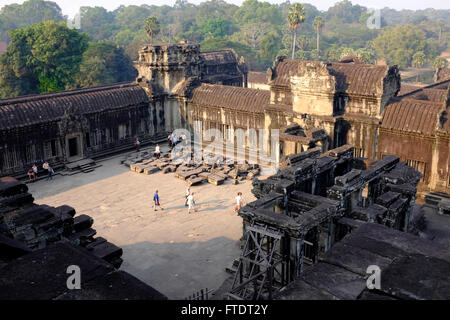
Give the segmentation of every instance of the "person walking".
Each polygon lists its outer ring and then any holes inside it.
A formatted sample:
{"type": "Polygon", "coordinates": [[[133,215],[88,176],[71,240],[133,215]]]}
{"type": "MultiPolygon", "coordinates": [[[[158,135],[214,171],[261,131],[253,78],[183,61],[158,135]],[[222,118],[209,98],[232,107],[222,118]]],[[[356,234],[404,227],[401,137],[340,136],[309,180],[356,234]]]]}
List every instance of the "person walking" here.
{"type": "Polygon", "coordinates": [[[194,210],[194,214],[197,210],[195,208],[195,202],[194,193],[192,192],[187,198],[188,210],[188,214],[190,214],[190,211],[193,210],[194,210]]]}
{"type": "Polygon", "coordinates": [[[161,158],[160,157],[160,153],[161,154],[160,148],[158,144],[156,144],[155,149],[155,150],[154,154],[157,159],[161,158]]]}
{"type": "Polygon", "coordinates": [[[185,197],[185,206],[188,206],[188,198],[190,195],[190,187],[188,186],[186,190],[185,197]]]}
{"type": "Polygon", "coordinates": [[[54,172],[53,168],[50,166],[48,166],[48,176],[46,180],[48,180],[46,181],[52,180],[52,175],[53,177],[54,172]]]}
{"type": "Polygon", "coordinates": [[[156,190],[153,198],[154,206],[153,204],[154,210],[155,211],[157,211],[157,207],[160,207],[162,211],[163,210],[164,210],[160,205],[160,201],[159,197],[158,190],[156,190]]]}
{"type": "Polygon", "coordinates": [[[240,192],[238,192],[236,198],[235,197],[236,201],[236,205],[234,209],[235,213],[237,213],[241,208],[244,204],[244,199],[243,201],[242,193],[240,192]]]}

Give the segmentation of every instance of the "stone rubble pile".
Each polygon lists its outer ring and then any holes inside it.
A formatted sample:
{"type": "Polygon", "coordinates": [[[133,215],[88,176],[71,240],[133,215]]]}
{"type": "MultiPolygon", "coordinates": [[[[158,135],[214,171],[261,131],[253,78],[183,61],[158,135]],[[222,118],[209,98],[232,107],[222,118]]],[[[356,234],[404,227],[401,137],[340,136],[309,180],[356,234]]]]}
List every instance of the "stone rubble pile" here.
{"type": "Polygon", "coordinates": [[[173,172],[175,177],[187,182],[189,186],[196,185],[206,182],[217,186],[223,184],[226,179],[230,178],[233,184],[237,184],[241,181],[246,180],[252,180],[260,174],[260,168],[258,164],[250,164],[245,160],[243,164],[226,158],[224,162],[211,154],[204,155],[201,164],[195,163],[191,160],[185,161],[181,158],[175,159],[171,159],[171,155],[168,153],[161,154],[159,159],[147,152],[142,152],[132,157],[123,160],[123,164],[129,167],[130,171],[143,174],[148,175],[161,171],[165,174],[173,172]]]}

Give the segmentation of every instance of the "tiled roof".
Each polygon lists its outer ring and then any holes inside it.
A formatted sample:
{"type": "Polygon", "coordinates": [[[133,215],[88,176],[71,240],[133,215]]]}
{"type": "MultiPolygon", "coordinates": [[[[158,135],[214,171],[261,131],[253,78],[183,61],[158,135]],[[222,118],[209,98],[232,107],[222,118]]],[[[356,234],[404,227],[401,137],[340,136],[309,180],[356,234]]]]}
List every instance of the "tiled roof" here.
{"type": "Polygon", "coordinates": [[[58,92],[56,93],[26,96],[15,98],[0,100],[0,129],[5,129],[58,120],[68,108],[74,108],[74,112],[78,114],[85,114],[104,111],[110,109],[114,109],[121,108],[142,103],[148,103],[148,98],[144,90],[139,86],[134,83],[119,84],[58,92]]]}
{"type": "Polygon", "coordinates": [[[405,98],[419,100],[430,101],[434,102],[443,103],[446,101],[447,97],[448,94],[446,90],[438,89],[431,89],[425,88],[417,92],[413,92],[409,94],[405,95],[405,98]]]}
{"type": "Polygon", "coordinates": [[[399,96],[405,95],[417,90],[421,89],[422,87],[414,85],[412,85],[405,83],[401,83],[401,87],[399,92],[398,95],[399,96]]]}
{"type": "Polygon", "coordinates": [[[268,80],[267,79],[267,74],[264,72],[248,72],[248,82],[255,83],[263,84],[267,84],[268,80]]]}
{"type": "Polygon", "coordinates": [[[443,110],[442,105],[432,102],[417,100],[403,99],[387,106],[384,112],[381,128],[413,132],[421,134],[432,135],[437,127],[438,126],[440,117],[443,110]]]}
{"type": "Polygon", "coordinates": [[[229,50],[223,50],[219,51],[215,51],[201,52],[200,54],[200,58],[204,63],[206,65],[211,65],[226,64],[235,63],[237,64],[238,62],[235,55],[234,55],[233,51],[229,50]]]}
{"type": "MultiPolygon", "coordinates": [[[[389,67],[387,66],[382,66],[368,65],[353,63],[344,63],[335,62],[326,64],[330,74],[335,76],[336,80],[336,90],[349,93],[374,96],[382,88],[383,80],[388,73],[389,67]]],[[[272,83],[277,86],[281,86],[290,87],[290,77],[295,74],[300,66],[305,63],[315,63],[318,67],[324,62],[285,59],[279,63],[275,71],[275,77],[272,83]]]]}
{"type": "Polygon", "coordinates": [[[191,103],[216,107],[239,110],[249,112],[260,113],[264,113],[264,107],[270,102],[270,91],[231,86],[205,84],[201,84],[200,86],[193,90],[193,93],[191,103]]]}

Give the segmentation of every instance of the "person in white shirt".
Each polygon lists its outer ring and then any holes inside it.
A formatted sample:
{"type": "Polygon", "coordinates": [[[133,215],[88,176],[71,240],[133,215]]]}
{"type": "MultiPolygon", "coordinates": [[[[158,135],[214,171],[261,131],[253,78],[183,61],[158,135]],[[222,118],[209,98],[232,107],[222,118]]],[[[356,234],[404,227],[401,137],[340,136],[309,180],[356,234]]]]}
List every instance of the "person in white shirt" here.
{"type": "Polygon", "coordinates": [[[137,152],[141,151],[140,150],[140,142],[137,137],[136,140],[134,144],[137,152]]]}
{"type": "Polygon", "coordinates": [[[242,195],[241,191],[240,193],[239,191],[238,193],[235,199],[236,199],[235,213],[236,211],[236,214],[243,205],[244,205],[244,201],[242,195]]]}
{"type": "Polygon", "coordinates": [[[190,214],[190,211],[193,210],[194,210],[194,212],[198,211],[195,209],[195,204],[194,193],[191,193],[187,198],[188,210],[188,214],[190,214]]]}
{"type": "Polygon", "coordinates": [[[160,157],[160,148],[158,144],[156,144],[155,149],[155,155],[158,160],[160,157]]]}

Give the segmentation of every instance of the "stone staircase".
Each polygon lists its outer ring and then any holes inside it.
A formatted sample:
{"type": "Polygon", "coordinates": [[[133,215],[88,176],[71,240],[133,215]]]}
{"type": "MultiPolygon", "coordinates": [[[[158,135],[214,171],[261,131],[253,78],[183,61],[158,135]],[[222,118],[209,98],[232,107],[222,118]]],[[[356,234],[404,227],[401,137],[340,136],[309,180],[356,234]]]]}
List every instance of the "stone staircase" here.
{"type": "Polygon", "coordinates": [[[101,166],[91,159],[83,159],[81,160],[69,163],[66,164],[66,170],[62,172],[61,171],[61,175],[66,176],[68,176],[80,173],[88,173],[92,172],[96,168],[101,166]]]}

